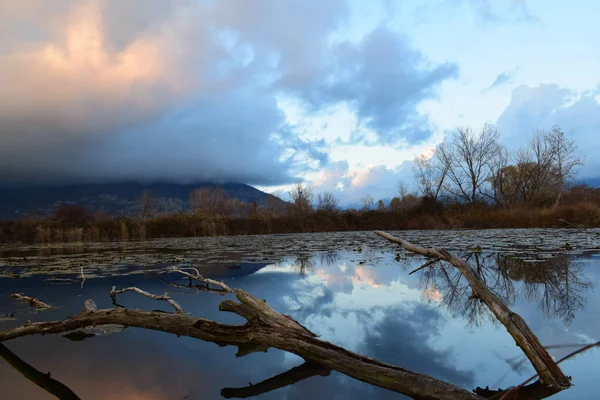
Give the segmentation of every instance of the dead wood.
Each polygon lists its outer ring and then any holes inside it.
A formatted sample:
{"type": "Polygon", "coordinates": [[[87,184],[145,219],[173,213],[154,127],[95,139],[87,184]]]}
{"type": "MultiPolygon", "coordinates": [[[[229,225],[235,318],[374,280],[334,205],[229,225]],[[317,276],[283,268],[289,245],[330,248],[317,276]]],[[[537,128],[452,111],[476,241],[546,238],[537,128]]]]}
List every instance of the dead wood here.
{"type": "Polygon", "coordinates": [[[530,385],[519,387],[517,391],[513,388],[504,390],[500,389],[496,390],[490,390],[488,387],[484,388],[477,387],[474,392],[483,397],[492,400],[508,399],[512,400],[531,399],[539,399],[539,400],[551,397],[557,393],[555,389],[544,384],[540,381],[537,381],[530,385]]]}
{"type": "Polygon", "coordinates": [[[472,267],[461,258],[453,255],[442,249],[424,248],[410,243],[405,240],[381,231],[375,231],[376,234],[394,243],[398,244],[408,251],[434,259],[440,259],[450,263],[459,270],[466,279],[471,287],[475,296],[485,303],[497,318],[506,328],[532,364],[543,383],[552,388],[557,392],[569,387],[571,383],[560,368],[522,318],[517,314],[511,311],[496,294],[491,291],[472,267]]]}
{"type": "Polygon", "coordinates": [[[225,398],[247,398],[256,396],[291,385],[314,376],[328,376],[330,373],[330,369],[325,368],[318,364],[310,363],[304,363],[301,365],[293,368],[285,372],[255,384],[240,388],[225,388],[221,390],[221,395],[225,398]]]}
{"type": "Polygon", "coordinates": [[[28,303],[30,305],[38,309],[49,309],[53,307],[37,298],[23,295],[15,293],[16,294],[11,294],[10,297],[17,300],[28,303]]]}
{"type": "Polygon", "coordinates": [[[230,300],[223,301],[219,308],[223,311],[233,312],[248,320],[244,325],[229,325],[180,313],[169,313],[120,308],[97,310],[93,307],[86,307],[81,313],[61,321],[31,323],[0,333],[0,342],[30,335],[56,334],[69,332],[91,326],[106,325],[116,325],[141,328],[196,338],[222,345],[231,345],[239,347],[238,356],[265,350],[272,347],[293,353],[305,359],[309,363],[321,365],[324,370],[335,370],[361,381],[404,394],[416,399],[482,399],[475,394],[444,381],[356,354],[326,341],[319,340],[316,335],[288,316],[283,315],[272,309],[264,302],[239,289],[234,289],[238,302],[230,300]]]}
{"type": "Polygon", "coordinates": [[[409,275],[411,275],[436,263],[442,260],[438,258],[439,259],[430,260],[425,263],[419,267],[409,272],[409,275]]]}
{"type": "Polygon", "coordinates": [[[231,293],[234,291],[227,286],[224,282],[215,280],[208,278],[203,277],[196,268],[191,267],[185,268],[180,268],[174,267],[161,272],[158,274],[159,276],[164,274],[171,273],[176,273],[180,274],[189,278],[191,284],[191,280],[196,280],[202,282],[206,284],[207,289],[210,289],[209,285],[217,286],[221,290],[226,293],[231,293]],[[195,272],[195,274],[186,271],[188,270],[195,272]]]}
{"type": "Polygon", "coordinates": [[[46,374],[36,369],[16,355],[0,342],[0,355],[5,361],[26,378],[49,393],[62,400],[81,400],[72,390],[62,383],[50,377],[50,373],[46,374]]]}
{"type": "Polygon", "coordinates": [[[159,280],[167,285],[177,288],[186,289],[191,289],[195,292],[189,292],[170,290],[179,293],[191,295],[196,295],[201,291],[217,293],[224,295],[231,292],[229,292],[219,287],[217,288],[210,287],[209,284],[204,284],[198,285],[193,283],[192,285],[193,279],[189,279],[189,281],[186,285],[170,281],[166,279],[161,276],[157,276],[159,280]]]}
{"type": "MultiPolygon", "coordinates": [[[[113,299],[113,304],[115,301],[116,295],[132,291],[155,300],[159,300],[168,302],[177,312],[183,314],[184,312],[180,305],[174,300],[166,294],[160,295],[155,295],[142,290],[136,287],[130,287],[118,290],[113,286],[112,290],[109,293],[113,299]]],[[[85,308],[88,308],[87,304],[85,308]]]]}

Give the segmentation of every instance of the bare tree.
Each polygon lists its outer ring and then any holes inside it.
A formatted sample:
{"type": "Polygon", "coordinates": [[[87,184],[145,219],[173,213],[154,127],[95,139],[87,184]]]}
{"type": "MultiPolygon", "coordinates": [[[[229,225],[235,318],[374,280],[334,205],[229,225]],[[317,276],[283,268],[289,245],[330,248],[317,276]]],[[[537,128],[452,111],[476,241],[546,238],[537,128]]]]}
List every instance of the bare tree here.
{"type": "Polygon", "coordinates": [[[301,215],[305,215],[309,213],[313,210],[312,202],[314,195],[312,189],[308,186],[299,182],[294,185],[294,186],[288,193],[292,201],[293,205],[292,209],[296,214],[301,215]]]}
{"type": "Polygon", "coordinates": [[[148,190],[144,190],[141,195],[139,200],[140,206],[140,210],[141,218],[144,220],[154,214],[156,210],[156,199],[152,193],[152,192],[148,190]]]}
{"type": "Polygon", "coordinates": [[[219,215],[225,215],[229,214],[230,208],[230,203],[223,189],[219,188],[203,188],[201,189],[196,189],[191,193],[190,198],[191,207],[195,210],[196,213],[212,217],[219,215]]]}
{"type": "Polygon", "coordinates": [[[449,140],[437,146],[434,159],[439,168],[446,172],[443,187],[446,192],[453,196],[469,203],[475,203],[485,197],[489,197],[489,187],[492,181],[494,166],[499,164],[497,160],[501,154],[502,148],[498,141],[498,132],[490,125],[485,124],[478,135],[468,128],[459,128],[449,140]]]}
{"type": "Polygon", "coordinates": [[[332,212],[337,211],[338,207],[338,201],[335,197],[333,193],[327,191],[320,193],[317,197],[317,210],[319,211],[332,212]]]}
{"type": "Polygon", "coordinates": [[[409,193],[407,185],[402,181],[401,180],[398,184],[398,192],[400,196],[401,199],[407,196],[409,193]]]}
{"type": "Polygon", "coordinates": [[[446,163],[439,162],[439,159],[434,158],[430,159],[420,156],[415,158],[414,162],[413,171],[418,193],[423,197],[427,197],[436,200],[439,198],[448,170],[448,164],[446,163]]]}
{"type": "Polygon", "coordinates": [[[584,158],[579,158],[576,154],[577,150],[577,146],[574,141],[566,137],[566,136],[559,126],[554,125],[550,131],[545,136],[552,151],[554,167],[557,183],[557,190],[556,199],[554,205],[555,207],[559,205],[562,195],[570,182],[574,178],[577,168],[583,166],[585,162],[584,158]]]}
{"type": "Polygon", "coordinates": [[[501,182],[506,171],[506,169],[509,163],[509,151],[504,147],[499,144],[495,156],[491,157],[488,163],[489,173],[490,174],[488,180],[485,190],[481,191],[482,195],[498,204],[503,203],[504,201],[502,192],[495,183],[501,182]]]}
{"type": "Polygon", "coordinates": [[[498,170],[499,174],[495,175],[493,186],[505,203],[512,204],[519,202],[523,202],[527,204],[540,206],[552,204],[556,207],[560,202],[562,195],[574,178],[577,168],[584,165],[584,160],[576,155],[577,147],[573,141],[567,138],[558,126],[553,126],[549,132],[537,131],[532,137],[528,147],[522,148],[516,153],[515,158],[516,165],[506,165],[498,170]]]}
{"type": "Polygon", "coordinates": [[[374,209],[375,202],[372,196],[371,195],[367,195],[362,198],[361,197],[361,202],[363,205],[363,210],[369,211],[374,209]]]}

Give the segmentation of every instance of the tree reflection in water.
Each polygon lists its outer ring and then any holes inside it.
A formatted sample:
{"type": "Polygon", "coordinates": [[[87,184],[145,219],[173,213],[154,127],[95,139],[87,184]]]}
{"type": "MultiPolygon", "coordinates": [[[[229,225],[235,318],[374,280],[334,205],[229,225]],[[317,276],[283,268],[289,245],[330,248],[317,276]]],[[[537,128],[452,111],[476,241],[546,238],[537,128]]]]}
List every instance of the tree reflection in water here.
{"type": "Polygon", "coordinates": [[[305,277],[308,272],[313,272],[315,269],[315,263],[312,256],[308,255],[298,255],[292,265],[292,269],[298,273],[300,277],[305,277]]]}
{"type": "MultiPolygon", "coordinates": [[[[490,289],[503,299],[509,306],[518,301],[538,302],[540,308],[545,316],[559,317],[566,325],[571,323],[577,311],[585,305],[586,299],[583,293],[592,288],[592,283],[585,279],[580,265],[572,262],[572,256],[568,254],[556,254],[550,258],[537,259],[495,254],[484,254],[476,252],[463,255],[464,259],[471,264],[490,289]]],[[[427,297],[440,301],[454,314],[466,317],[470,326],[479,326],[489,322],[499,324],[489,309],[473,293],[468,283],[457,269],[445,263],[438,263],[423,270],[421,274],[421,287],[427,297]]]]}
{"type": "MultiPolygon", "coordinates": [[[[585,305],[584,293],[592,288],[592,283],[584,279],[581,265],[573,262],[569,254],[557,254],[550,258],[534,259],[490,253],[473,252],[463,256],[489,288],[494,292],[509,306],[519,301],[536,302],[546,316],[556,316],[566,324],[571,324],[577,311],[585,305]]],[[[453,313],[466,317],[470,325],[481,325],[486,319],[493,323],[499,323],[486,305],[475,296],[469,284],[458,269],[442,261],[423,268],[419,274],[424,295],[444,305],[453,313]]],[[[306,361],[306,363],[256,384],[237,388],[224,388],[220,394],[226,398],[246,398],[269,392],[315,376],[328,376],[332,368],[306,361]]],[[[64,385],[26,363],[0,343],[0,356],[27,378],[50,393],[62,399],[78,399],[77,395],[64,385]]],[[[313,272],[318,262],[323,266],[335,265],[341,259],[338,252],[328,252],[314,256],[299,254],[291,267],[301,276],[313,272]]],[[[539,381],[520,389],[521,398],[542,398],[555,394],[557,390],[545,388],[539,381]]],[[[321,300],[331,304],[334,292],[328,290],[314,303],[315,309],[304,310],[316,314],[321,300]]],[[[164,280],[162,281],[171,286],[196,289],[195,295],[201,290],[223,291],[192,285],[191,280],[187,286],[164,280]]],[[[514,369],[520,368],[527,359],[504,359],[514,369]]],[[[474,391],[480,395],[499,394],[492,390],[478,388],[474,391]]],[[[205,339],[222,345],[220,337],[218,341],[205,339]]],[[[249,354],[243,352],[240,346],[239,355],[249,354]]],[[[253,304],[263,304],[256,300],[253,304]]]]}

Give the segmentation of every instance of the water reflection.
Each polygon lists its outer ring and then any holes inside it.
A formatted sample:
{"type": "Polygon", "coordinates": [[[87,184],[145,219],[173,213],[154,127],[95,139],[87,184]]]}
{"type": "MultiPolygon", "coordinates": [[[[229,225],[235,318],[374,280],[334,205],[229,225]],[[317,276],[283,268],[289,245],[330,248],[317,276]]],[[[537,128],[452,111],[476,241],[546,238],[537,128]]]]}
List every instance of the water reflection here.
{"type": "MultiPolygon", "coordinates": [[[[418,257],[396,257],[396,252],[352,251],[305,254],[289,257],[277,264],[236,263],[225,267],[207,266],[204,272],[263,298],[276,310],[290,315],[326,340],[364,355],[447,380],[467,389],[495,384],[509,370],[500,385],[504,387],[519,383],[531,373],[531,369],[520,365],[512,371],[507,363],[518,364],[520,353],[511,337],[500,327],[494,326],[486,307],[474,298],[464,278],[453,268],[439,264],[409,276],[409,272],[425,261],[418,257]]],[[[236,359],[236,348],[222,348],[196,340],[132,329],[124,332],[73,343],[61,337],[27,338],[6,344],[14,353],[42,372],[52,371],[52,375],[85,399],[126,398],[163,399],[201,399],[261,392],[260,399],[342,398],[346,399],[383,398],[398,399],[404,396],[359,382],[335,372],[328,375],[302,367],[299,357],[273,350],[236,359]]],[[[578,256],[555,254],[553,258],[511,257],[494,253],[473,253],[464,255],[492,289],[522,315],[544,344],[565,344],[598,338],[600,302],[593,290],[600,280],[597,268],[600,258],[590,254],[578,256]]],[[[224,298],[176,277],[150,273],[89,279],[84,287],[47,285],[40,278],[0,279],[4,293],[21,292],[34,295],[61,308],[36,314],[0,295],[0,315],[14,313],[18,320],[0,322],[1,330],[32,320],[60,319],[78,312],[85,299],[92,298],[102,307],[111,307],[108,292],[113,285],[119,287],[136,286],[159,295],[167,290],[189,313],[227,323],[240,323],[239,317],[219,312],[218,305],[224,298]]],[[[24,379],[6,363],[0,362],[0,384],[4,389],[2,399],[45,399],[51,397],[24,379]]],[[[573,377],[577,386],[553,398],[587,398],[595,381],[592,363],[599,358],[584,356],[564,365],[565,372],[573,377]]],[[[123,303],[130,307],[155,309],[158,305],[153,301],[126,294],[123,303]]]]}
{"type": "Polygon", "coordinates": [[[293,270],[297,272],[300,277],[306,277],[307,273],[312,273],[315,269],[315,261],[313,256],[304,255],[296,256],[295,261],[292,265],[293,265],[293,270]]]}
{"type": "MultiPolygon", "coordinates": [[[[586,303],[585,292],[592,288],[592,282],[584,276],[581,264],[571,263],[574,257],[567,254],[557,254],[550,258],[534,259],[527,259],[499,254],[489,254],[471,253],[462,257],[472,265],[485,283],[510,306],[518,301],[526,301],[537,304],[544,315],[558,317],[567,325],[571,323],[577,310],[581,309],[586,303]]],[[[473,293],[467,282],[457,269],[446,263],[424,269],[421,275],[421,284],[425,295],[432,299],[440,302],[454,313],[465,316],[471,325],[479,326],[485,322],[498,323],[491,312],[473,293]]]]}

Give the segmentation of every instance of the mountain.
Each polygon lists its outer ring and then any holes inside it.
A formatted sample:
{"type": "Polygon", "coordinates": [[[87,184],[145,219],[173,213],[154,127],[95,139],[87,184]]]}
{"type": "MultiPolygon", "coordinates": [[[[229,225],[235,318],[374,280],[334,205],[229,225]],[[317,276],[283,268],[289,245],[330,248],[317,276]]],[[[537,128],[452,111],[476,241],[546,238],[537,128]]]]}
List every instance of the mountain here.
{"type": "Polygon", "coordinates": [[[155,200],[156,213],[177,212],[188,209],[190,194],[194,189],[222,187],[228,197],[248,203],[256,201],[257,205],[265,205],[267,201],[276,207],[286,205],[282,200],[246,184],[232,183],[223,184],[201,183],[190,184],[162,183],[143,184],[135,182],[123,182],[119,183],[83,184],[32,186],[0,186],[0,218],[16,218],[33,215],[38,216],[49,216],[59,207],[63,205],[75,205],[83,207],[92,212],[102,211],[112,215],[120,215],[135,216],[140,214],[140,198],[145,191],[150,192],[155,200]]]}

